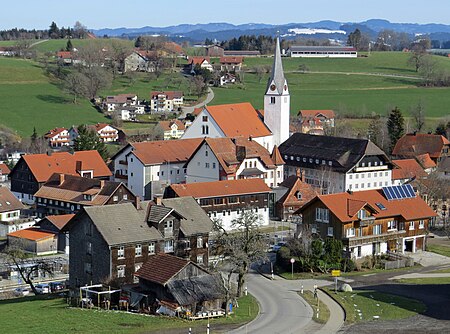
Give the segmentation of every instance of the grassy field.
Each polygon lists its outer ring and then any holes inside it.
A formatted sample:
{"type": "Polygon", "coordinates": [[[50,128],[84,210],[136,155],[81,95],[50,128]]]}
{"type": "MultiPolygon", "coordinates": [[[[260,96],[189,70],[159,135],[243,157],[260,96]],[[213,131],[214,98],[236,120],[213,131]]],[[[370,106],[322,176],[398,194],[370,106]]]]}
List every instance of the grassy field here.
{"type": "Polygon", "coordinates": [[[84,123],[94,124],[98,122],[108,121],[103,115],[95,111],[87,100],[80,100],[78,105],[72,104],[72,98],[66,94],[56,85],[50,82],[38,65],[32,61],[0,57],[0,99],[1,103],[0,114],[1,123],[15,130],[22,136],[30,136],[35,126],[38,133],[42,134],[55,127],[64,126],[68,127],[84,123]]]}
{"type": "MultiPolygon", "coordinates": [[[[53,52],[53,53],[66,48],[67,43],[67,39],[58,39],[54,40],[48,40],[38,44],[31,48],[41,53],[53,52]]],[[[74,48],[81,48],[87,44],[94,43],[99,44],[103,46],[108,46],[113,39],[72,39],[71,41],[74,48]]],[[[134,45],[132,40],[128,40],[130,46],[133,47],[134,45]]]]}
{"type": "MultiPolygon", "coordinates": [[[[160,333],[164,329],[185,328],[187,333],[188,327],[206,329],[207,320],[193,322],[165,317],[145,316],[134,314],[129,314],[122,312],[89,310],[77,308],[68,308],[64,300],[60,298],[56,299],[30,297],[11,300],[0,301],[0,321],[3,333],[45,333],[49,334],[64,333],[131,333],[160,333]]],[[[238,300],[240,306],[228,319],[222,318],[209,320],[212,333],[216,327],[222,327],[226,324],[242,324],[255,318],[259,311],[258,305],[254,297],[249,295],[238,300]]]]}
{"type": "MultiPolygon", "coordinates": [[[[423,101],[428,117],[441,117],[449,114],[448,107],[450,100],[450,88],[427,88],[417,87],[417,73],[406,63],[410,54],[398,52],[384,53],[372,53],[370,57],[351,59],[317,59],[283,58],[283,64],[285,69],[291,96],[291,111],[293,115],[300,109],[335,109],[341,114],[362,114],[369,115],[373,113],[383,115],[392,107],[397,106],[407,115],[410,108],[416,105],[419,101],[423,101]],[[310,71],[323,73],[298,73],[299,64],[305,64],[310,71]]],[[[218,104],[243,101],[249,101],[257,108],[262,108],[263,104],[262,96],[266,87],[267,73],[260,81],[254,73],[244,73],[244,84],[214,89],[216,97],[211,104],[218,104]]],[[[271,66],[272,58],[246,58],[245,62],[247,69],[251,70],[254,66],[261,65],[271,66]]],[[[450,69],[450,59],[435,56],[436,61],[442,66],[450,69]]]]}
{"type": "Polygon", "coordinates": [[[427,245],[427,250],[444,256],[450,257],[450,247],[441,245],[428,244],[430,245],[427,245]]]}
{"type": "Polygon", "coordinates": [[[450,277],[427,277],[423,278],[408,278],[396,280],[396,282],[403,284],[422,285],[427,285],[434,284],[432,285],[439,284],[450,284],[450,277]]]}
{"type": "Polygon", "coordinates": [[[323,302],[319,300],[319,316],[317,319],[317,299],[314,298],[314,295],[312,291],[306,290],[305,290],[303,294],[299,293],[299,296],[303,298],[311,307],[313,310],[314,314],[312,318],[312,320],[316,322],[321,324],[325,324],[328,320],[330,316],[330,312],[327,306],[323,302]]]}
{"type": "Polygon", "coordinates": [[[407,318],[425,311],[425,305],[419,301],[402,297],[369,290],[359,290],[351,292],[339,292],[336,294],[330,290],[330,295],[345,309],[347,317],[346,322],[349,323],[353,323],[363,321],[371,321],[376,319],[383,320],[390,320],[407,318]]]}

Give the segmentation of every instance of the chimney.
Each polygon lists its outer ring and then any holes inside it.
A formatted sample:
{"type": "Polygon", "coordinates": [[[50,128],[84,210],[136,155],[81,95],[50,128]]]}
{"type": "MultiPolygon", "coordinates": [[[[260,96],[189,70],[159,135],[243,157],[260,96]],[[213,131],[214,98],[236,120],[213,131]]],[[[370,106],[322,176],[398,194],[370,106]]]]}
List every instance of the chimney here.
{"type": "Polygon", "coordinates": [[[299,178],[300,178],[301,181],[303,181],[302,178],[302,173],[301,169],[297,167],[295,171],[296,172],[296,176],[299,178]]]}
{"type": "Polygon", "coordinates": [[[76,171],[81,173],[82,167],[82,161],[76,161],[76,171]]]}
{"type": "Polygon", "coordinates": [[[102,189],[105,185],[105,180],[100,180],[100,189],[102,189]]]}
{"type": "Polygon", "coordinates": [[[137,196],[135,198],[135,206],[137,210],[140,210],[141,208],[140,198],[141,197],[137,196]]]}
{"type": "Polygon", "coordinates": [[[162,196],[154,196],[154,200],[155,204],[161,206],[162,204],[162,196]]]}
{"type": "Polygon", "coordinates": [[[61,173],[60,175],[59,173],[59,185],[63,185],[61,184],[63,183],[65,179],[65,175],[61,173]]]}
{"type": "Polygon", "coordinates": [[[246,157],[246,147],[244,146],[237,145],[236,148],[236,157],[239,162],[242,162],[246,157]]]}
{"type": "Polygon", "coordinates": [[[52,156],[53,151],[50,149],[49,150],[48,149],[46,153],[48,156],[52,156]]]}
{"type": "Polygon", "coordinates": [[[252,136],[250,134],[249,139],[249,141],[252,141],[252,136]]]}

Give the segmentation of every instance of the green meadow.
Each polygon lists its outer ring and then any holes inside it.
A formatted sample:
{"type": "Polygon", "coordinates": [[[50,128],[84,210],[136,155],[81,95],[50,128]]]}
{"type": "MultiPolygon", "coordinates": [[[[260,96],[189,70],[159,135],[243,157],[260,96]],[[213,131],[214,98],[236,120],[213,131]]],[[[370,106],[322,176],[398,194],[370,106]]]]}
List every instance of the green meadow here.
{"type": "MultiPolygon", "coordinates": [[[[385,115],[388,110],[398,105],[407,117],[410,109],[420,101],[425,105],[427,117],[439,118],[450,115],[450,88],[427,88],[418,86],[420,79],[412,67],[407,64],[409,54],[400,52],[376,52],[367,57],[352,59],[333,59],[283,58],[283,64],[288,82],[291,98],[291,111],[294,115],[300,109],[335,109],[342,115],[367,115],[376,114],[385,115]],[[300,72],[299,67],[303,64],[308,68],[308,72],[304,73],[300,72]]],[[[269,75],[265,74],[262,78],[251,72],[254,67],[263,65],[270,66],[274,59],[268,58],[245,58],[245,65],[247,71],[244,75],[244,84],[214,89],[215,98],[211,104],[218,104],[243,101],[249,101],[257,108],[263,108],[263,96],[269,75]]],[[[442,67],[450,71],[450,59],[443,57],[434,56],[435,61],[442,67]]]]}
{"type": "Polygon", "coordinates": [[[35,126],[38,133],[42,134],[55,127],[64,126],[68,127],[84,123],[92,124],[108,120],[103,115],[95,111],[87,100],[80,99],[77,105],[72,103],[72,97],[64,93],[57,84],[51,82],[38,64],[32,61],[0,57],[0,123],[16,131],[20,136],[30,136],[35,126]]]}

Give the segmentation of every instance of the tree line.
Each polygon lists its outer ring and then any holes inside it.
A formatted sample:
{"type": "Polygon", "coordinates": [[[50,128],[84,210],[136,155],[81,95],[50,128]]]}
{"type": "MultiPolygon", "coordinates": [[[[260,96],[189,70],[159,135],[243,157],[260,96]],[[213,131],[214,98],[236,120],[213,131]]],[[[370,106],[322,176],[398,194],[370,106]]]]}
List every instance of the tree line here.
{"type": "Polygon", "coordinates": [[[20,28],[21,29],[16,28],[4,30],[0,31],[0,40],[17,40],[28,39],[26,40],[41,39],[78,38],[86,38],[88,33],[87,27],[78,21],[71,27],[60,27],[54,22],[50,23],[49,29],[45,29],[39,30],[33,29],[29,30],[20,28]]]}

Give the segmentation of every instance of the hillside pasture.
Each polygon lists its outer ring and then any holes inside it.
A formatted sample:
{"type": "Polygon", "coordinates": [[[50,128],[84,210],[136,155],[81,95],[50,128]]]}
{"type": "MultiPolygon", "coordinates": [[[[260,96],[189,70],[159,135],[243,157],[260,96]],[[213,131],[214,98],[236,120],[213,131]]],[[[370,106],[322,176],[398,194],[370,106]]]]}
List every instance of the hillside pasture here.
{"type": "Polygon", "coordinates": [[[30,136],[35,126],[38,133],[42,134],[55,127],[78,125],[82,123],[93,123],[109,121],[104,116],[96,111],[87,100],[80,99],[78,104],[72,104],[72,97],[64,93],[59,86],[53,83],[44,74],[40,66],[33,61],[0,57],[0,115],[1,123],[15,130],[20,136],[30,136]]]}
{"type": "MultiPolygon", "coordinates": [[[[351,59],[335,59],[283,58],[283,63],[288,81],[291,98],[291,114],[296,114],[299,109],[335,109],[342,115],[362,116],[374,114],[385,115],[388,110],[397,105],[408,117],[410,109],[422,101],[426,109],[427,117],[442,117],[450,114],[450,88],[427,88],[418,86],[419,80],[415,71],[407,65],[408,53],[384,52],[386,53],[372,53],[370,57],[351,59]],[[301,63],[308,67],[310,72],[302,73],[297,70],[301,63]]],[[[256,108],[263,108],[263,98],[269,74],[265,74],[260,80],[255,73],[245,72],[243,84],[214,89],[215,97],[211,104],[218,104],[247,101],[251,102],[256,108]]],[[[270,65],[273,59],[267,58],[245,58],[247,71],[259,65],[270,65]]],[[[435,56],[435,60],[441,65],[450,70],[450,59],[435,56]]]]}

